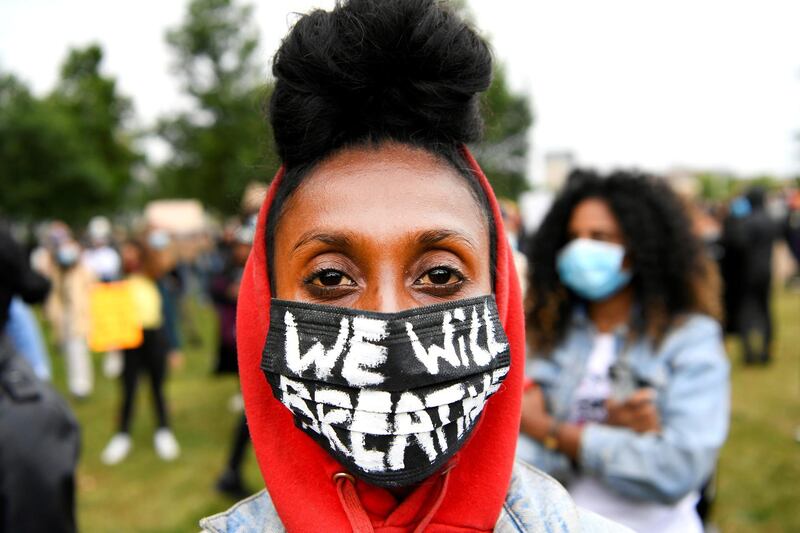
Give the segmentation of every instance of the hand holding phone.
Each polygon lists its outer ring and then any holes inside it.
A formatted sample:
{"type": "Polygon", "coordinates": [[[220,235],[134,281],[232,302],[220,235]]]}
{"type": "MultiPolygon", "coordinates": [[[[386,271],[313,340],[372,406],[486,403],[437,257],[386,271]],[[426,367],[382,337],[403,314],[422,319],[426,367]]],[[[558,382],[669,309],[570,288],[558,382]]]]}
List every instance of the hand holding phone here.
{"type": "Polygon", "coordinates": [[[639,433],[656,432],[661,430],[660,418],[655,401],[655,390],[651,388],[638,388],[623,401],[619,401],[613,398],[606,401],[607,416],[606,423],[615,426],[626,427],[639,433]]]}

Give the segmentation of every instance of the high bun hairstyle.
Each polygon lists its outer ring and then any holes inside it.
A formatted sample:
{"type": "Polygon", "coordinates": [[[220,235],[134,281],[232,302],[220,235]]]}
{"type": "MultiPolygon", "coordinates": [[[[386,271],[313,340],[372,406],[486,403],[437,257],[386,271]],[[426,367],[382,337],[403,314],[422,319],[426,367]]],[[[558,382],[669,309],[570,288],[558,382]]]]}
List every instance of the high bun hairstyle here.
{"type": "Polygon", "coordinates": [[[274,59],[273,72],[276,82],[270,105],[270,117],[279,154],[287,169],[313,162],[342,147],[389,139],[429,148],[439,145],[454,146],[479,140],[482,129],[478,94],[487,89],[491,81],[492,61],[488,46],[463,20],[434,0],[351,0],[339,3],[331,12],[317,10],[299,19],[283,42],[274,59]]]}
{"type": "Polygon", "coordinates": [[[316,10],[300,18],[283,41],[273,60],[274,87],[269,106],[269,115],[278,152],[285,169],[284,177],[275,195],[267,222],[267,258],[272,264],[274,230],[286,201],[302,180],[317,164],[341,149],[362,146],[377,146],[386,141],[395,141],[427,150],[448,163],[465,178],[489,222],[493,254],[495,239],[491,214],[487,199],[461,151],[463,145],[479,140],[482,130],[479,94],[490,86],[492,72],[492,57],[487,43],[464,21],[438,0],[342,0],[330,11],[316,10]]]}

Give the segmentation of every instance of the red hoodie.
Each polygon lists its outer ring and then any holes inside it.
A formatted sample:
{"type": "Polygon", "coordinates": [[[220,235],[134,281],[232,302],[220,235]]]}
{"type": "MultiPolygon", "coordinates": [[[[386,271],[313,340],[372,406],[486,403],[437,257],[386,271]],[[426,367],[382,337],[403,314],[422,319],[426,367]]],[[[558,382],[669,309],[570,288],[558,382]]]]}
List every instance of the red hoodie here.
{"type": "Polygon", "coordinates": [[[465,147],[464,155],[478,177],[493,210],[497,240],[495,295],[499,315],[511,347],[511,368],[500,390],[490,398],[472,435],[454,459],[445,484],[428,481],[421,483],[401,501],[386,489],[357,480],[355,493],[358,497],[343,498],[332,476],[345,470],[304,432],[295,427],[291,412],[274,397],[260,367],[263,348],[269,326],[270,290],[265,240],[265,222],[283,172],[279,171],[272,184],[260,212],[254,245],[245,269],[239,296],[237,330],[240,376],[247,418],[257,459],[271,499],[288,532],[350,532],[356,527],[345,510],[346,506],[363,508],[375,532],[386,533],[412,532],[420,525],[430,532],[458,532],[491,531],[499,517],[510,481],[519,427],[524,365],[524,323],[520,291],[511,251],[508,246],[497,200],[484,174],[465,147]]]}

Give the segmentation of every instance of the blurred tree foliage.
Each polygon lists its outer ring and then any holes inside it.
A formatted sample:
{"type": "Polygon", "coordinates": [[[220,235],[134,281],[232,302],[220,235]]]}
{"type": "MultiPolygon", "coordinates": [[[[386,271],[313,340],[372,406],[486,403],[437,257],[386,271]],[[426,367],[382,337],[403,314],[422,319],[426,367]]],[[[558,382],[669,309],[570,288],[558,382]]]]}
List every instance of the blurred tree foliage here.
{"type": "MultiPolygon", "coordinates": [[[[135,204],[144,184],[133,175],[144,168],[144,157],[134,149],[135,134],[127,126],[134,112],[130,100],[119,94],[115,79],[100,73],[104,53],[98,45],[70,51],[62,67],[57,87],[43,97],[34,96],[26,85],[12,75],[0,73],[0,213],[25,221],[57,218],[79,225],[98,212],[112,214],[135,204]]],[[[169,159],[155,170],[156,180],[146,193],[151,197],[194,197],[223,214],[237,212],[243,190],[249,181],[270,179],[279,164],[263,108],[272,88],[264,72],[267,62],[257,53],[259,40],[251,5],[239,5],[235,0],[191,0],[183,23],[166,35],[175,56],[175,70],[192,105],[189,110],[160,118],[156,131],[171,147],[169,159]]],[[[526,187],[527,130],[533,121],[526,95],[511,92],[503,66],[497,66],[492,85],[482,98],[486,129],[485,140],[471,147],[498,194],[515,199],[526,187]]]]}
{"type": "Polygon", "coordinates": [[[701,198],[708,200],[717,201],[726,200],[733,194],[735,182],[733,177],[726,174],[710,172],[700,172],[695,176],[699,184],[700,191],[699,192],[701,198]]]}
{"type": "MultiPolygon", "coordinates": [[[[168,33],[167,38],[176,55],[176,70],[195,105],[194,110],[161,120],[157,131],[172,147],[172,158],[158,170],[160,196],[191,196],[224,213],[235,212],[246,184],[253,179],[269,179],[280,164],[274,148],[271,131],[262,109],[269,96],[271,85],[261,73],[266,62],[256,54],[258,47],[258,30],[252,22],[252,6],[236,4],[234,0],[192,0],[182,25],[168,33]]],[[[486,129],[485,140],[472,149],[499,195],[514,198],[527,188],[526,177],[527,131],[533,122],[527,96],[513,93],[508,85],[504,69],[500,65],[495,72],[494,81],[482,100],[486,129]]]]}
{"type": "Polygon", "coordinates": [[[125,123],[132,111],[130,101],[118,94],[115,80],[100,73],[103,54],[99,46],[92,45],[82,49],[72,50],[63,64],[59,81],[55,89],[44,98],[36,98],[22,82],[8,74],[0,75],[0,192],[0,211],[19,220],[58,218],[74,224],[84,222],[99,209],[111,213],[123,204],[126,192],[132,180],[133,168],[142,159],[134,149],[132,136],[126,130],[125,123]]]}
{"type": "Polygon", "coordinates": [[[176,56],[175,69],[194,105],[192,110],[160,119],[157,132],[171,145],[172,156],[158,171],[158,195],[192,197],[200,199],[205,205],[226,214],[237,212],[243,191],[249,181],[270,179],[279,165],[272,143],[272,135],[261,107],[268,98],[271,88],[264,80],[261,68],[266,62],[256,54],[258,47],[258,30],[252,22],[252,6],[237,6],[233,0],[192,0],[182,25],[168,32],[167,39],[176,56]]]}
{"type": "MultiPolygon", "coordinates": [[[[489,88],[482,96],[482,110],[484,121],[484,133],[483,140],[470,148],[498,196],[516,200],[520,194],[530,187],[526,177],[528,150],[527,136],[534,119],[527,94],[514,92],[509,85],[505,66],[495,59],[495,65],[492,83],[489,88]]],[[[450,4],[460,16],[469,22],[480,33],[479,25],[469,7],[467,0],[450,0],[450,4]]],[[[490,43],[490,36],[482,35],[490,43]]]]}
{"type": "Polygon", "coordinates": [[[742,177],[738,177],[731,174],[716,172],[699,172],[695,176],[700,186],[700,197],[707,200],[714,201],[726,201],[739,194],[741,194],[751,187],[758,186],[770,191],[779,189],[786,185],[787,181],[770,175],[757,175],[742,177]]]}
{"type": "Polygon", "coordinates": [[[485,127],[483,141],[475,146],[471,147],[482,169],[487,176],[498,196],[515,199],[529,187],[526,177],[528,148],[527,133],[533,122],[533,118],[527,95],[513,92],[508,84],[504,66],[498,63],[495,67],[492,84],[482,96],[482,109],[485,127]]]}

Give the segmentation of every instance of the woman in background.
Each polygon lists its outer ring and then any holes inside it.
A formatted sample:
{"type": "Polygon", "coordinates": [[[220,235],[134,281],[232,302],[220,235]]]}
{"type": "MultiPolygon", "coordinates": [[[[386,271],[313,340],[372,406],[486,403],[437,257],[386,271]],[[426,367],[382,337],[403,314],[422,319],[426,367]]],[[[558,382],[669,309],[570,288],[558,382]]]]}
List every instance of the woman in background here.
{"type": "Polygon", "coordinates": [[[563,480],[578,504],[641,532],[701,533],[703,529],[694,508],[700,488],[710,475],[727,432],[729,408],[728,366],[718,322],[720,301],[716,271],[691,231],[691,225],[679,199],[663,182],[641,174],[618,172],[604,178],[592,172],[575,171],[544,220],[529,249],[531,270],[527,317],[527,342],[534,355],[527,368],[534,385],[525,392],[518,456],[563,480]]]}
{"type": "Polygon", "coordinates": [[[75,399],[87,399],[92,392],[94,383],[94,372],[92,359],[88,344],[88,338],[90,327],[90,309],[89,296],[92,285],[96,282],[94,275],[81,261],[81,246],[69,235],[60,240],[53,251],[49,262],[45,261],[45,266],[36,265],[52,282],[52,288],[44,307],[45,315],[52,326],[54,335],[65,357],[68,389],[75,399]]]}
{"type": "Polygon", "coordinates": [[[141,371],[146,372],[150,380],[157,419],[157,428],[154,435],[154,445],[157,455],[166,462],[176,459],[181,451],[169,425],[168,412],[164,389],[168,369],[167,362],[169,346],[165,331],[161,296],[155,280],[158,275],[158,262],[153,259],[153,251],[137,241],[128,241],[121,246],[122,265],[132,298],[136,314],[143,331],[142,343],[137,347],[123,350],[124,362],[122,376],[123,399],[120,410],[118,431],[112,438],[102,453],[101,460],[107,464],[117,464],[126,458],[132,447],[130,433],[135,397],[141,371]]]}
{"type": "MultiPolygon", "coordinates": [[[[236,344],[236,325],[235,321],[239,290],[245,265],[252,246],[255,229],[255,221],[238,226],[233,234],[229,252],[224,268],[212,278],[210,293],[217,313],[219,328],[218,351],[215,373],[219,375],[230,374],[238,375],[238,364],[236,344]]],[[[223,493],[238,499],[246,497],[249,493],[244,484],[242,469],[245,454],[250,438],[245,416],[243,412],[234,430],[232,444],[226,463],[226,468],[218,478],[215,485],[216,489],[223,493]]],[[[241,394],[232,397],[234,407],[241,404],[241,394]]]]}

